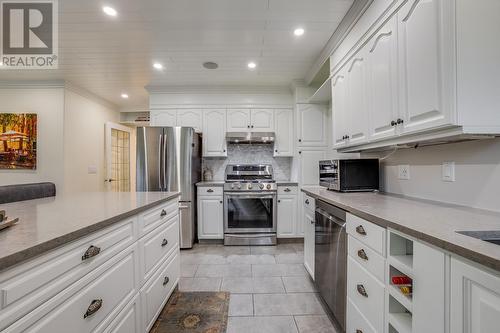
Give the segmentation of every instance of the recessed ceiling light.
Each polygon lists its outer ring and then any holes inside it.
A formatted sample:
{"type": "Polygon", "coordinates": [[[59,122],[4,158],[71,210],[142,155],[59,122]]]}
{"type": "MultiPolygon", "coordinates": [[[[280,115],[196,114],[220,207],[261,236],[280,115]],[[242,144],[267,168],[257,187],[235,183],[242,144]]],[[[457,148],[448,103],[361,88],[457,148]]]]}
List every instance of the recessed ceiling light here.
{"type": "Polygon", "coordinates": [[[153,67],[158,70],[162,70],[163,69],[163,65],[160,63],[157,62],[153,64],[153,67]]]}
{"type": "Polygon", "coordinates": [[[300,36],[304,35],[305,31],[303,28],[296,28],[294,31],[294,35],[296,36],[300,36]]]}
{"type": "Polygon", "coordinates": [[[247,66],[248,66],[249,69],[255,69],[257,66],[258,65],[254,62],[249,62],[247,66]]]}
{"type": "Polygon", "coordinates": [[[210,70],[217,69],[219,67],[217,63],[213,62],[205,62],[204,64],[203,62],[203,67],[207,69],[212,69],[210,70]]]}
{"type": "Polygon", "coordinates": [[[122,93],[121,96],[123,99],[128,99],[129,98],[128,94],[124,93],[122,93]]]}
{"type": "Polygon", "coordinates": [[[104,6],[102,9],[105,14],[109,16],[113,16],[113,17],[117,16],[117,11],[113,8],[108,6],[104,6]]]}

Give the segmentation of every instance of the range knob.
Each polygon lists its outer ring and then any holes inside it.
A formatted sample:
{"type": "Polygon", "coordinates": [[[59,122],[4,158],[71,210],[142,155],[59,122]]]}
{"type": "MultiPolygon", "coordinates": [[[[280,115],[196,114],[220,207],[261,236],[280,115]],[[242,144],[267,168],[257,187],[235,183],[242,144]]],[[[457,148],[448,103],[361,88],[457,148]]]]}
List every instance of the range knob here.
{"type": "Polygon", "coordinates": [[[238,190],[239,189],[243,188],[242,187],[242,186],[239,182],[237,185],[238,190]]]}
{"type": "Polygon", "coordinates": [[[264,189],[264,184],[260,183],[262,184],[259,184],[259,187],[261,190],[264,189]]]}
{"type": "Polygon", "coordinates": [[[272,184],[267,184],[267,187],[266,185],[267,190],[270,190],[272,186],[270,185],[272,184]]]}
{"type": "Polygon", "coordinates": [[[252,189],[253,187],[253,186],[250,182],[248,185],[248,189],[252,189]]]}

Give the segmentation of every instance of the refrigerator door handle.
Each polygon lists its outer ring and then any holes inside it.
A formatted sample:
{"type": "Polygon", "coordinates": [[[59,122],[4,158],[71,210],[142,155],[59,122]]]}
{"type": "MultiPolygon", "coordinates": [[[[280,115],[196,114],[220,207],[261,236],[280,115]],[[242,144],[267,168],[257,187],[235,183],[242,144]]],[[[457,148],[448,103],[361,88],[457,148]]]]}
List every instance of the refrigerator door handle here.
{"type": "Polygon", "coordinates": [[[159,183],[159,187],[161,191],[163,189],[162,178],[162,166],[163,160],[162,156],[163,148],[163,136],[161,133],[159,136],[159,145],[158,150],[159,148],[158,157],[159,155],[158,164],[158,169],[159,177],[158,176],[159,183]]]}

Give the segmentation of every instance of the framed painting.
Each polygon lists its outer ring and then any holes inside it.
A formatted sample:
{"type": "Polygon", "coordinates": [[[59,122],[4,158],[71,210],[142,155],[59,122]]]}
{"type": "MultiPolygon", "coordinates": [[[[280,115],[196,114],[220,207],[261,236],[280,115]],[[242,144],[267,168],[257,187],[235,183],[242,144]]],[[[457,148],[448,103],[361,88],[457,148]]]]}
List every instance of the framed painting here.
{"type": "Polygon", "coordinates": [[[37,147],[37,115],[32,113],[0,113],[0,169],[36,169],[37,155],[36,157],[37,147]]]}

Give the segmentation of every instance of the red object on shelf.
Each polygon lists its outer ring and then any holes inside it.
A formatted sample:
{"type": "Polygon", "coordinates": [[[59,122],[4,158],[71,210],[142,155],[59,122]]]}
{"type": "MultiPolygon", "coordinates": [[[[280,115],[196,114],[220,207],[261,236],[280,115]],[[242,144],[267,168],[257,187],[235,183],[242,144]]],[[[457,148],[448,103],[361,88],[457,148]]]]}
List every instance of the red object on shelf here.
{"type": "Polygon", "coordinates": [[[392,283],[396,285],[409,284],[413,283],[412,282],[411,278],[410,278],[407,276],[393,276],[392,279],[392,283]]]}

